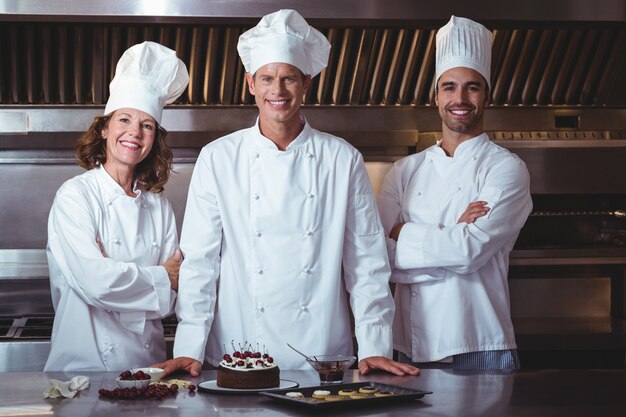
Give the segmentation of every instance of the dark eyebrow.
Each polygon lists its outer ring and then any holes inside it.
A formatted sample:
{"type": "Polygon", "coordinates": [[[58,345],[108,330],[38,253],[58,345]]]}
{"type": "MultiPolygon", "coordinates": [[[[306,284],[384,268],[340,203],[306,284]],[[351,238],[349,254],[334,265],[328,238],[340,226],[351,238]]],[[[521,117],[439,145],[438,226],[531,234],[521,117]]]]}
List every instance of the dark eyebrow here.
{"type": "Polygon", "coordinates": [[[466,83],[465,86],[476,86],[481,87],[482,85],[482,83],[478,81],[470,81],[466,83]]]}
{"type": "Polygon", "coordinates": [[[451,81],[441,82],[441,87],[450,86],[455,86],[456,84],[455,82],[451,81]]]}

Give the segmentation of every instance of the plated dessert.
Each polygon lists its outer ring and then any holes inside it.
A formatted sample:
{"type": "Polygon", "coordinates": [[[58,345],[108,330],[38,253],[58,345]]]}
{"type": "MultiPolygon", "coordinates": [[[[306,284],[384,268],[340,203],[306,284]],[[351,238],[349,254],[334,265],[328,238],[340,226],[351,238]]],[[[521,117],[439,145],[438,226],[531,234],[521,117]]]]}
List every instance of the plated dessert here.
{"type": "Polygon", "coordinates": [[[258,351],[252,351],[249,345],[234,351],[232,354],[225,354],[217,370],[217,385],[220,387],[236,389],[257,389],[278,387],[280,383],[280,372],[279,368],[270,355],[266,352],[262,354],[258,351]]]}

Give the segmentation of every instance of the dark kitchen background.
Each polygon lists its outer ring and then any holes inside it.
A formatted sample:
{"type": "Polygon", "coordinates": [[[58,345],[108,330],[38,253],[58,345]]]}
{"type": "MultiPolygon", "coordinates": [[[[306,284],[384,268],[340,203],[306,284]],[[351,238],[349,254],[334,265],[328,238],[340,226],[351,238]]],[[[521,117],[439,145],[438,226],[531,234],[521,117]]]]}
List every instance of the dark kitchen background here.
{"type": "MultiPolygon", "coordinates": [[[[512,253],[509,282],[516,335],[524,368],[624,368],[626,344],[626,99],[626,4],[622,1],[569,1],[481,2],[393,0],[295,1],[210,1],[204,0],[131,2],[0,0],[0,371],[41,370],[47,356],[53,314],[45,255],[47,214],[59,184],[83,171],[73,159],[73,142],[103,110],[117,60],[128,46],[150,39],[176,50],[190,70],[189,88],[176,103],[165,110],[163,124],[170,133],[167,140],[174,149],[176,172],[164,192],[173,203],[179,226],[183,217],[188,183],[199,149],[211,140],[254,123],[257,111],[245,85],[244,71],[236,52],[237,37],[265,14],[281,8],[295,8],[326,35],[333,46],[328,68],[314,81],[306,98],[304,113],[314,127],[346,138],[364,154],[375,192],[392,161],[430,146],[440,136],[440,120],[433,104],[435,33],[453,14],[473,18],[494,31],[492,105],[485,111],[485,127],[493,141],[520,155],[530,170],[534,209],[512,253]]],[[[169,342],[174,337],[175,317],[164,320],[169,342]]]]}

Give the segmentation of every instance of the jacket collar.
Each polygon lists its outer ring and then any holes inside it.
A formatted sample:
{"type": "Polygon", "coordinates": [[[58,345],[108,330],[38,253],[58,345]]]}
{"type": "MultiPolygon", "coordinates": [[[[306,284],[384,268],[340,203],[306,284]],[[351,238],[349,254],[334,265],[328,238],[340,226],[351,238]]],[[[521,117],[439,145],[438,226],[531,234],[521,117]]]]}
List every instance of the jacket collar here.
{"type": "MultiPolygon", "coordinates": [[[[111,202],[119,198],[126,197],[130,197],[126,194],[122,188],[111,176],[102,165],[97,166],[99,167],[94,168],[98,181],[107,197],[111,202]]],[[[142,192],[139,186],[137,181],[135,180],[133,184],[133,191],[137,196],[136,201],[140,201],[142,192]]]]}
{"type": "MultiPolygon", "coordinates": [[[[298,148],[304,145],[308,140],[311,136],[311,128],[303,114],[300,114],[300,119],[304,126],[302,130],[298,136],[289,144],[285,152],[298,148]]],[[[259,117],[257,117],[255,125],[253,128],[255,134],[253,139],[255,144],[260,147],[265,148],[269,148],[277,150],[276,144],[266,137],[261,134],[259,123],[259,117]]]]}
{"type": "MultiPolygon", "coordinates": [[[[455,151],[453,158],[449,159],[461,160],[475,156],[489,140],[488,134],[483,133],[473,138],[466,140],[459,144],[455,151]]],[[[442,156],[447,157],[444,150],[441,147],[441,141],[438,141],[437,144],[431,147],[430,151],[440,157],[442,156]]]]}

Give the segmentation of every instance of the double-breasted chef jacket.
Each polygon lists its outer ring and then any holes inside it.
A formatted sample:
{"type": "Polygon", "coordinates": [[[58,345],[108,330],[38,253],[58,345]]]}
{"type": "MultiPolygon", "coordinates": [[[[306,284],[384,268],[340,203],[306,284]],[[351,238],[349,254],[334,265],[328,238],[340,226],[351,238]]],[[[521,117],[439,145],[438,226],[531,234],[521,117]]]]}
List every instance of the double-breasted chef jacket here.
{"type": "Polygon", "coordinates": [[[359,358],[374,356],[392,357],[391,327],[394,307],[388,283],[390,273],[383,233],[371,188],[360,153],[344,140],[315,130],[307,124],[284,152],[262,134],[256,125],[221,138],[203,147],[192,176],[181,238],[184,260],[181,266],[177,312],[179,318],[173,356],[185,356],[216,365],[225,354],[245,343],[272,356],[281,369],[311,369],[303,358],[288,348],[287,343],[311,354],[353,354],[353,345],[348,303],[354,314],[359,358]]]}
{"type": "Polygon", "coordinates": [[[438,361],[457,354],[479,351],[514,349],[516,345],[511,317],[507,277],[510,253],[520,231],[532,209],[528,172],[524,163],[515,155],[491,142],[485,133],[460,143],[452,157],[448,157],[438,144],[396,162],[385,178],[378,201],[382,221],[387,235],[396,223],[405,222],[397,242],[388,238],[387,243],[392,265],[392,281],[397,283],[395,295],[396,313],[394,320],[394,347],[417,362],[438,361]],[[489,213],[472,224],[456,223],[470,203],[483,200],[488,202],[489,213]]]}
{"type": "Polygon", "coordinates": [[[53,304],[56,312],[53,326],[51,351],[45,367],[45,371],[89,371],[122,370],[149,365],[166,359],[164,334],[160,319],[172,312],[175,299],[163,262],[173,255],[177,246],[177,234],[174,215],[170,203],[160,195],[142,190],[135,184],[136,198],[128,196],[103,167],[97,167],[65,182],[57,192],[49,217],[47,251],[53,304]],[[100,250],[95,238],[101,241],[106,257],[100,250]]]}

